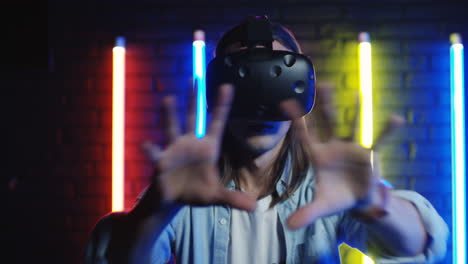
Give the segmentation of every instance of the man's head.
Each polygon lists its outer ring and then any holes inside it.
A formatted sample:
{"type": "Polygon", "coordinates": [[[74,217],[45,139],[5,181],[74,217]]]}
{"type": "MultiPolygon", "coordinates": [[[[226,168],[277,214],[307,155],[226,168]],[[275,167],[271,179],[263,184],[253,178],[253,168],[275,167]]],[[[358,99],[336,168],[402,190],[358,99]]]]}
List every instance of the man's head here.
{"type": "MultiPolygon", "coordinates": [[[[274,192],[276,184],[280,179],[284,172],[288,163],[290,170],[290,178],[285,192],[272,200],[271,206],[279,202],[286,200],[302,182],[305,176],[305,172],[309,166],[304,148],[296,138],[296,129],[291,125],[295,122],[301,122],[305,120],[292,120],[283,119],[275,121],[267,120],[259,120],[256,118],[237,119],[232,117],[228,120],[223,141],[222,154],[219,162],[223,182],[227,183],[231,180],[236,181],[237,175],[236,170],[247,161],[268,151],[271,150],[275,158],[269,161],[271,165],[271,175],[274,177],[268,187],[269,192],[274,192]],[[247,149],[247,153],[243,151],[247,149]]],[[[267,47],[275,54],[288,53],[296,54],[305,61],[298,43],[292,33],[284,27],[278,24],[272,23],[270,28],[271,30],[271,47],[267,47]]],[[[249,48],[243,41],[239,41],[228,36],[235,28],[225,34],[219,42],[217,49],[217,56],[224,56],[227,54],[235,53],[249,48]]],[[[308,76],[302,78],[309,78],[309,82],[314,80],[313,69],[310,62],[310,71],[308,76]]],[[[268,43],[258,43],[258,46],[268,46],[268,43]]],[[[306,87],[313,88],[313,96],[315,96],[315,91],[314,87],[306,87]]],[[[291,70],[296,67],[291,67],[285,70],[291,70]]],[[[313,97],[309,99],[313,104],[313,97]]],[[[266,86],[266,90],[272,87],[266,86]]],[[[251,87],[255,90],[255,85],[251,87]]],[[[248,98],[246,100],[255,101],[248,98]]],[[[298,70],[299,73],[304,71],[298,70]]]]}
{"type": "Polygon", "coordinates": [[[213,105],[219,91],[219,87],[224,83],[231,83],[235,88],[235,94],[230,114],[230,118],[254,121],[280,121],[291,119],[280,110],[279,105],[285,100],[296,99],[302,107],[305,113],[309,113],[314,104],[315,92],[315,75],[312,63],[307,56],[300,53],[300,48],[291,32],[277,24],[273,24],[265,18],[251,18],[229,30],[221,39],[216,50],[217,55],[208,65],[206,77],[208,112],[213,105]]]}
{"type": "MultiPolygon", "coordinates": [[[[227,131],[235,140],[245,148],[254,153],[259,154],[263,153],[275,147],[285,136],[291,125],[291,120],[276,121],[248,119],[242,118],[229,118],[226,129],[227,131]]],[[[287,28],[275,23],[271,23],[271,39],[272,37],[271,48],[274,51],[287,51],[300,54],[301,50],[299,45],[293,34],[287,28]]],[[[223,56],[245,50],[250,48],[244,39],[236,39],[237,34],[233,33],[248,22],[244,22],[225,33],[218,43],[216,51],[216,56],[223,56]]],[[[263,48],[269,43],[260,42],[254,45],[259,48],[263,48]]]]}

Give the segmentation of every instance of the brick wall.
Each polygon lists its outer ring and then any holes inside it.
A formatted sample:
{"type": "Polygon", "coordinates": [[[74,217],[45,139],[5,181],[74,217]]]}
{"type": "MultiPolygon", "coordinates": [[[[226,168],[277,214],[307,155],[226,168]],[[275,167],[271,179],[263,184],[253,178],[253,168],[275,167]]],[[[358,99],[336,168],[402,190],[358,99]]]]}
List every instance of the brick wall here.
{"type": "MultiPolygon", "coordinates": [[[[7,235],[3,239],[9,242],[10,255],[14,262],[48,259],[48,263],[79,263],[86,240],[94,223],[110,210],[111,154],[111,50],[116,36],[123,35],[127,38],[126,189],[125,201],[127,208],[148,182],[152,167],[140,152],[139,143],[146,139],[163,142],[159,114],[161,98],[169,93],[178,95],[181,117],[185,112],[184,108],[191,71],[191,36],[194,28],[201,27],[206,30],[208,59],[221,33],[248,15],[265,14],[291,28],[316,66],[318,80],[327,80],[335,84],[340,135],[348,133],[354,110],[350,100],[357,88],[357,33],[368,30],[373,41],[375,102],[375,123],[378,130],[390,112],[400,113],[408,119],[408,124],[392,137],[382,151],[383,166],[386,176],[399,188],[416,190],[428,198],[451,226],[450,165],[450,137],[448,35],[458,31],[468,38],[467,10],[463,1],[240,1],[236,3],[220,1],[200,1],[196,3],[175,0],[162,2],[140,1],[106,1],[49,5],[49,62],[45,71],[9,76],[6,87],[16,91],[9,101],[7,113],[11,113],[8,155],[12,158],[2,183],[7,203],[7,235]],[[23,248],[31,248],[26,255],[23,248]]],[[[450,253],[444,263],[451,263],[450,253]]]]}

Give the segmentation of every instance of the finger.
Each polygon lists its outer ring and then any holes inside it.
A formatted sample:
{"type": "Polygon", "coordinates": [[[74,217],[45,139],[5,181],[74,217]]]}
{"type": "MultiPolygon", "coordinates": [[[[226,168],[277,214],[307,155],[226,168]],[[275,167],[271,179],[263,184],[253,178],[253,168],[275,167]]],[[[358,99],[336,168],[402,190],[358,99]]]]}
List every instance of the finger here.
{"type": "Polygon", "coordinates": [[[168,138],[169,142],[173,142],[180,134],[180,125],[179,120],[177,115],[175,97],[173,96],[168,96],[163,99],[163,107],[165,114],[166,126],[165,124],[166,135],[168,138]]]}
{"type": "Polygon", "coordinates": [[[318,162],[317,158],[319,157],[317,154],[316,147],[319,142],[318,138],[314,131],[308,131],[305,121],[302,117],[304,113],[303,109],[295,99],[290,99],[281,103],[280,107],[287,116],[292,119],[292,125],[295,134],[303,145],[308,147],[303,148],[305,149],[309,159],[314,162],[318,162]]]}
{"type": "Polygon", "coordinates": [[[192,88],[189,93],[189,102],[190,100],[189,107],[187,121],[187,129],[188,133],[195,133],[196,117],[197,97],[198,85],[198,81],[199,80],[195,79],[195,82],[191,84],[192,88]]]}
{"type": "Polygon", "coordinates": [[[255,198],[244,193],[240,191],[230,191],[226,189],[223,187],[220,188],[218,202],[221,204],[228,205],[234,208],[236,208],[242,210],[253,211],[256,207],[256,202],[255,198]]]}
{"type": "Polygon", "coordinates": [[[146,156],[153,162],[155,162],[159,160],[161,156],[162,150],[161,152],[161,147],[148,141],[144,141],[141,146],[146,156]]]}
{"type": "Polygon", "coordinates": [[[211,121],[207,134],[208,135],[216,137],[221,137],[230,110],[231,104],[233,97],[234,89],[232,85],[228,84],[223,84],[220,88],[216,106],[213,112],[213,115],[211,121]]]}
{"type": "Polygon", "coordinates": [[[398,128],[402,126],[405,122],[404,118],[398,115],[392,115],[387,121],[387,122],[384,128],[380,134],[378,135],[374,141],[373,148],[371,149],[375,150],[379,149],[378,148],[384,140],[386,138],[393,132],[398,128]]]}
{"type": "Polygon", "coordinates": [[[329,83],[324,82],[318,84],[317,87],[316,97],[317,103],[317,114],[322,118],[320,119],[322,122],[321,127],[324,133],[328,137],[333,137],[335,134],[334,127],[334,123],[336,119],[336,114],[335,109],[332,103],[332,96],[333,86],[329,83]]]}
{"type": "Polygon", "coordinates": [[[328,211],[325,205],[325,203],[321,203],[317,201],[315,201],[299,209],[288,217],[287,224],[288,228],[293,230],[301,228],[308,225],[312,223],[321,217],[326,216],[328,211]]]}

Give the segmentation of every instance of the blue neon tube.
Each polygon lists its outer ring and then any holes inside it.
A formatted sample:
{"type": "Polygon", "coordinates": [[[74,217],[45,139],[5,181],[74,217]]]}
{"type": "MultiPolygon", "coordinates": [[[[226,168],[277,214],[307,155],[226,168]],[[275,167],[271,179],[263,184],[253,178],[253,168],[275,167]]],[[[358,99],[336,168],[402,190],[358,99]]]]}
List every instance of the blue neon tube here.
{"type": "Polygon", "coordinates": [[[463,46],[459,34],[452,34],[451,38],[452,42],[450,50],[451,84],[451,99],[452,149],[452,203],[453,233],[453,263],[460,264],[467,263],[466,254],[466,190],[465,145],[465,138],[464,93],[464,63],[463,46]]]}
{"type": "Polygon", "coordinates": [[[206,125],[206,108],[207,110],[206,101],[206,88],[205,75],[206,71],[205,60],[205,40],[195,39],[193,42],[193,80],[196,84],[197,92],[196,124],[195,132],[197,137],[200,138],[205,135],[206,125]]]}

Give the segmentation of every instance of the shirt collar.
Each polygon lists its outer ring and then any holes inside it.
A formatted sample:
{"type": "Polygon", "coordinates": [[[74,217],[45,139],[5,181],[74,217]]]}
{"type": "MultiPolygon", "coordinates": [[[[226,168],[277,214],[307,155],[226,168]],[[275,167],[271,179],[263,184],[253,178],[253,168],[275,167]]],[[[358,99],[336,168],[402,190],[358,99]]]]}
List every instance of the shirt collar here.
{"type": "MultiPolygon", "coordinates": [[[[280,179],[277,183],[275,187],[276,191],[280,197],[286,190],[290,180],[291,172],[291,158],[289,154],[286,159],[287,159],[280,179]]],[[[229,190],[234,190],[236,186],[234,180],[232,180],[225,187],[229,190]]]]}
{"type": "Polygon", "coordinates": [[[283,194],[287,187],[291,177],[291,168],[290,170],[291,164],[291,158],[289,154],[287,157],[287,159],[280,179],[277,183],[275,187],[278,194],[280,196],[283,194]]]}
{"type": "Polygon", "coordinates": [[[234,180],[231,180],[226,186],[227,189],[230,190],[234,190],[235,188],[235,184],[234,180]]]}

